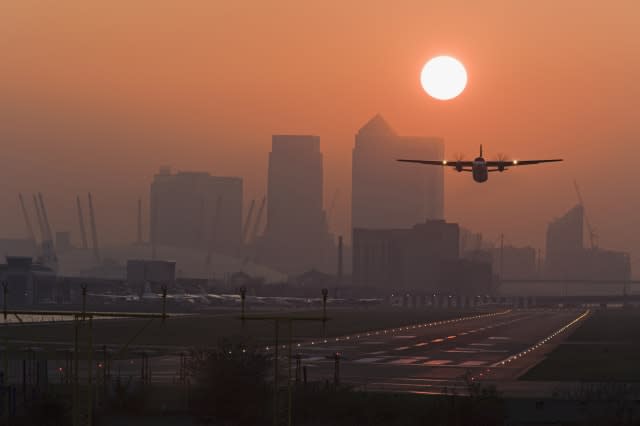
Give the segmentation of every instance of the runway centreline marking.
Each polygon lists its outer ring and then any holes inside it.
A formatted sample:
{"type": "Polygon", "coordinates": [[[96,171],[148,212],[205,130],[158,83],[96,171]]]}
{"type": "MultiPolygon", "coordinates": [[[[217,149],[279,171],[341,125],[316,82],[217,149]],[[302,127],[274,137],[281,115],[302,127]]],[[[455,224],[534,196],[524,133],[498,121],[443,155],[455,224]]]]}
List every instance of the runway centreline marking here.
{"type": "MultiPolygon", "coordinates": [[[[294,343],[297,347],[314,345],[315,346],[320,346],[334,342],[353,339],[358,339],[362,337],[368,337],[372,335],[381,335],[390,334],[411,329],[436,326],[455,323],[465,321],[488,318],[507,314],[513,312],[512,308],[507,310],[469,316],[465,316],[451,319],[430,322],[390,328],[386,329],[372,330],[346,335],[336,337],[308,340],[294,343]]],[[[270,351],[273,346],[271,345],[267,345],[264,350],[270,351]]],[[[287,346],[284,344],[283,348],[287,346]]]]}

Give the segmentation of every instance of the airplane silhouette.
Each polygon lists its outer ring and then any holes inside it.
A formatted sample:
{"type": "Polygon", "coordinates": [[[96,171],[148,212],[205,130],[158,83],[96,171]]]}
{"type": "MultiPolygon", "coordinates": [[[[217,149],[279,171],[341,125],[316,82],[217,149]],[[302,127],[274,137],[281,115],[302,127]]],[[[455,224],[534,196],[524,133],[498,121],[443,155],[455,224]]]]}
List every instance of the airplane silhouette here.
{"type": "Polygon", "coordinates": [[[510,160],[502,159],[495,161],[486,161],[483,157],[483,148],[480,144],[480,155],[472,161],[464,161],[460,160],[450,161],[443,160],[439,161],[435,160],[422,160],[398,159],[399,162],[404,162],[454,167],[457,172],[472,172],[473,180],[479,183],[487,181],[489,172],[503,172],[511,167],[529,165],[543,163],[564,161],[561,159],[534,160],[510,160]]]}

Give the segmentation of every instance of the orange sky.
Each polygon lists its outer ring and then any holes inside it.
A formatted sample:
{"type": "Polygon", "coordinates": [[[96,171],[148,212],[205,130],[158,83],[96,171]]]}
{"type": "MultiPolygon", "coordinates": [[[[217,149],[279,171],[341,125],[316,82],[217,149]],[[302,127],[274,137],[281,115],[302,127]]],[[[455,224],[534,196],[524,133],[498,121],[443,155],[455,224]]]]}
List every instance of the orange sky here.
{"type": "Polygon", "coordinates": [[[484,142],[487,157],[500,153],[521,157],[564,157],[565,164],[536,166],[493,176],[485,185],[474,184],[467,174],[446,173],[446,218],[483,232],[492,241],[503,231],[508,242],[542,246],[547,222],[577,202],[571,181],[579,181],[591,222],[596,226],[602,246],[634,251],[634,260],[640,258],[640,233],[638,227],[640,169],[633,160],[640,150],[640,5],[637,1],[446,1],[227,1],[129,0],[125,2],[8,0],[0,4],[0,192],[6,208],[0,209],[0,235],[22,235],[23,227],[15,193],[41,190],[48,200],[53,228],[76,230],[72,200],[77,192],[94,191],[102,240],[110,243],[134,238],[136,197],[147,194],[149,181],[160,164],[244,177],[247,198],[264,194],[267,156],[272,133],[310,133],[320,135],[325,158],[326,205],[338,187],[341,193],[330,224],[335,232],[348,233],[351,151],[357,129],[376,113],[382,113],[400,134],[433,135],[445,137],[448,156],[463,151],[469,159],[484,142]],[[436,54],[452,54],[466,65],[470,80],[466,91],[453,102],[431,100],[419,87],[419,72],[425,61],[436,54]]]}

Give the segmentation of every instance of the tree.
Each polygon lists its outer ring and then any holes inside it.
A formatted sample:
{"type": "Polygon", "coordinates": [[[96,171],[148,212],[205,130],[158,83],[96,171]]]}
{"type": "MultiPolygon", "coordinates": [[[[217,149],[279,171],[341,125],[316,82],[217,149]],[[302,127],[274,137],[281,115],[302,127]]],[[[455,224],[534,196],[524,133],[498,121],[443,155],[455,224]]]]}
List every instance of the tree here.
{"type": "Polygon", "coordinates": [[[269,387],[267,383],[267,376],[271,362],[268,356],[254,348],[250,348],[224,340],[216,349],[192,349],[187,360],[187,372],[196,384],[191,400],[190,408],[203,422],[211,424],[240,425],[251,425],[264,424],[269,415],[269,387]]]}

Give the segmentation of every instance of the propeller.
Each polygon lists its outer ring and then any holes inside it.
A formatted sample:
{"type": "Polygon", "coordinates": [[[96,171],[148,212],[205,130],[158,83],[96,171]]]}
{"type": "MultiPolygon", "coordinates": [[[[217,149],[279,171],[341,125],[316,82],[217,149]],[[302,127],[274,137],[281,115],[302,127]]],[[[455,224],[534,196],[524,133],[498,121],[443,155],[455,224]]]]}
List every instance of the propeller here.
{"type": "Polygon", "coordinates": [[[498,153],[497,156],[497,161],[502,162],[508,162],[508,156],[506,154],[502,153],[498,153]]]}
{"type": "Polygon", "coordinates": [[[456,165],[456,170],[459,172],[461,172],[463,168],[463,167],[461,163],[463,161],[464,157],[465,156],[461,153],[456,153],[454,157],[455,157],[456,165]]]}
{"type": "Polygon", "coordinates": [[[497,156],[497,161],[499,162],[498,169],[499,172],[502,172],[506,170],[505,167],[509,162],[507,155],[503,153],[498,153],[497,156]]]}

